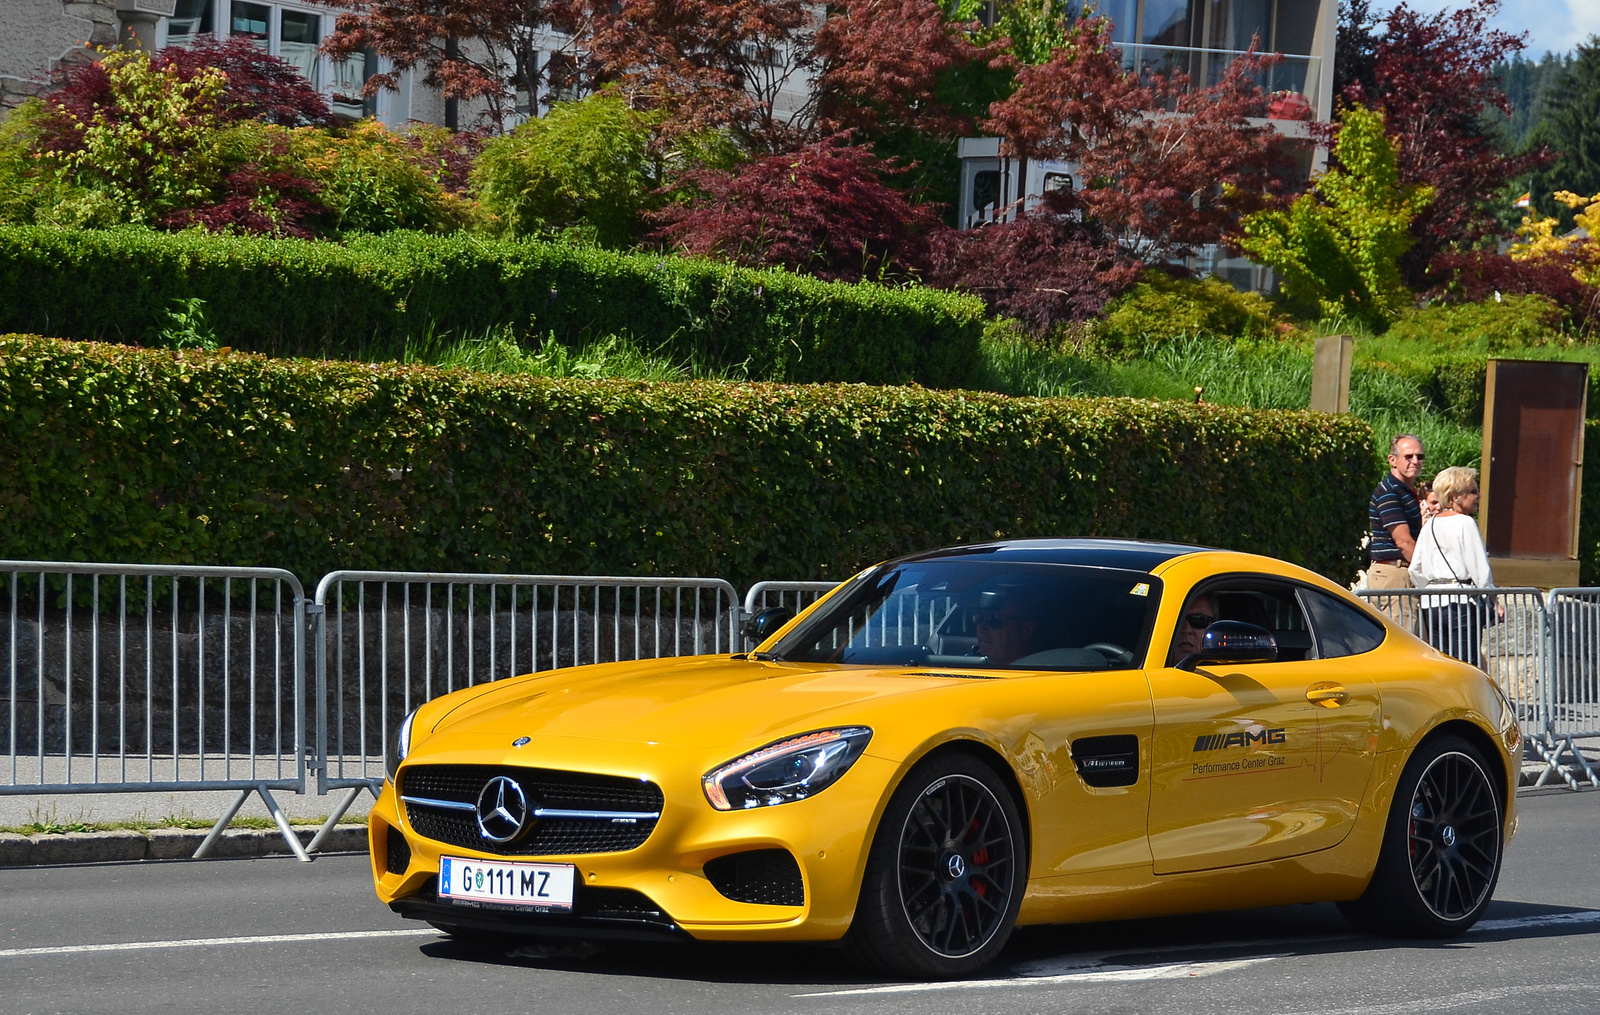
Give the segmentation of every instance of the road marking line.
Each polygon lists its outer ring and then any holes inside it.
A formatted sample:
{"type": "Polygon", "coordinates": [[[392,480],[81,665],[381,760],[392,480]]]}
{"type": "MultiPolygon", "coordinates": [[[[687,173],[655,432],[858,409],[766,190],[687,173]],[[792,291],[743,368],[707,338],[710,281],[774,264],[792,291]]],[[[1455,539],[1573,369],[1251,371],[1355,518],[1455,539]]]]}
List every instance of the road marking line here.
{"type": "Polygon", "coordinates": [[[438,936],[440,932],[431,929],[414,929],[313,933],[130,942],[86,945],[69,945],[26,948],[0,949],[0,958],[109,952],[195,948],[221,946],[293,943],[426,936],[438,936]]]}
{"type": "Polygon", "coordinates": [[[895,994],[932,991],[998,988],[1076,983],[1132,982],[1191,978],[1227,972],[1272,961],[1280,956],[1263,957],[1211,962],[1181,963],[1144,967],[1110,966],[1097,969],[1043,976],[1027,976],[992,979],[903,984],[798,994],[791,996],[811,998],[895,994]]]}

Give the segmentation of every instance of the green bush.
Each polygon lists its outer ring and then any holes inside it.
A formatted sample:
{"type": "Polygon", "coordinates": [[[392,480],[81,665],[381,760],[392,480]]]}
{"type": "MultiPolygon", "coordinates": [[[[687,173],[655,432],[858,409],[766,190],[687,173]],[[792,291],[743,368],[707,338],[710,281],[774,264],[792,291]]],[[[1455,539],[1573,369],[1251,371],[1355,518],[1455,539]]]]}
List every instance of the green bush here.
{"type": "Polygon", "coordinates": [[[1337,167],[1312,180],[1311,190],[1297,198],[1289,209],[1266,209],[1243,217],[1240,246],[1252,259],[1279,270],[1284,297],[1306,315],[1318,317],[1345,315],[1380,333],[1409,304],[1410,295],[1402,280],[1397,261],[1414,242],[1408,231],[1413,218],[1432,202],[1432,188],[1400,182],[1395,144],[1385,135],[1383,112],[1347,105],[1340,114],[1341,128],[1333,148],[1337,167]]]}
{"type": "Polygon", "coordinates": [[[164,328],[176,300],[204,299],[210,327],[223,345],[278,355],[400,356],[408,338],[479,335],[509,325],[522,335],[550,335],[572,346],[615,334],[668,359],[743,368],[749,376],[794,380],[837,380],[953,386],[966,383],[976,368],[984,309],[977,299],[929,289],[828,283],[778,270],[747,270],[709,261],[612,252],[566,245],[399,232],[351,238],[345,245],[129,229],[82,231],[0,226],[0,331],[28,331],[75,339],[144,342],[164,328]]]}
{"type": "Polygon", "coordinates": [[[652,116],[632,110],[620,96],[600,92],[579,101],[555,104],[546,116],[528,120],[510,134],[488,141],[473,168],[472,185],[486,210],[497,216],[505,235],[525,237],[576,228],[603,246],[630,247],[640,232],[640,214],[658,200],[651,195],[661,184],[658,161],[652,152],[652,116]]]}
{"type": "Polygon", "coordinates": [[[408,149],[403,138],[374,120],[364,120],[345,131],[335,132],[312,128],[275,128],[268,125],[241,125],[242,129],[259,131],[268,138],[286,138],[291,161],[283,168],[306,175],[320,187],[316,200],[327,208],[332,230],[338,234],[409,229],[444,231],[461,225],[460,200],[448,195],[420,163],[417,154],[408,149]]]}
{"type": "Polygon", "coordinates": [[[1354,576],[1376,460],[1369,427],[1350,417],[1119,399],[1023,399],[913,388],[563,380],[344,362],[271,360],[249,354],[151,350],[12,336],[0,338],[0,557],[285,565],[306,579],[340,568],[726,576],[741,586],[760,578],[842,578],[867,562],[932,546],[999,537],[1100,535],[1184,540],[1278,555],[1345,581],[1354,576]]]}
{"type": "Polygon", "coordinates": [[[1109,304],[1104,319],[1093,327],[1092,344],[1101,352],[1121,359],[1145,354],[1174,339],[1201,335],[1225,338],[1261,338],[1276,334],[1278,321],[1270,303],[1259,294],[1242,292],[1216,278],[1176,279],[1160,271],[1147,271],[1133,288],[1109,304]]]}
{"type": "Polygon", "coordinates": [[[1440,304],[1406,310],[1391,326],[1384,337],[1393,340],[1412,340],[1441,350],[1464,351],[1497,354],[1546,345],[1564,338],[1559,327],[1564,313],[1555,302],[1541,294],[1510,296],[1478,303],[1440,304]]]}

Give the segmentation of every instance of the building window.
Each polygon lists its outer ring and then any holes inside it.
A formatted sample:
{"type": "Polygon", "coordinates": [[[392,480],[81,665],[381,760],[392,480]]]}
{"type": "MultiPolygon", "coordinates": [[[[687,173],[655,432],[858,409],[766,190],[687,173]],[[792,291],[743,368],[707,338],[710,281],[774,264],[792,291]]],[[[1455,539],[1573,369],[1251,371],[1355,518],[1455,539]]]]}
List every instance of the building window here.
{"type": "Polygon", "coordinates": [[[303,76],[315,86],[319,85],[319,63],[317,50],[322,38],[320,15],[296,10],[284,9],[280,12],[279,54],[282,59],[298,69],[303,76]]]}
{"type": "Polygon", "coordinates": [[[213,15],[214,0],[176,0],[174,13],[166,22],[166,45],[189,46],[200,36],[214,36],[215,30],[213,15]]]}
{"type": "Polygon", "coordinates": [[[978,219],[991,218],[996,216],[1000,194],[1001,174],[996,170],[983,170],[974,174],[972,186],[972,207],[978,219]]]}
{"type": "Polygon", "coordinates": [[[175,0],[174,14],[165,19],[165,45],[191,46],[201,39],[244,38],[265,53],[281,58],[326,95],[332,89],[336,112],[351,118],[375,114],[375,102],[361,97],[361,87],[378,68],[377,56],[369,51],[354,56],[343,70],[334,66],[318,51],[327,32],[333,30],[333,16],[316,11],[308,0],[298,3],[262,2],[258,0],[175,0]]]}
{"type": "Polygon", "coordinates": [[[232,0],[231,7],[230,36],[250,39],[264,52],[271,53],[271,41],[270,30],[272,10],[265,4],[232,0]]]}
{"type": "Polygon", "coordinates": [[[376,98],[363,95],[364,84],[377,72],[377,54],[368,47],[360,51],[351,54],[345,59],[332,65],[334,76],[331,110],[337,116],[349,119],[357,119],[375,114],[376,98]]]}

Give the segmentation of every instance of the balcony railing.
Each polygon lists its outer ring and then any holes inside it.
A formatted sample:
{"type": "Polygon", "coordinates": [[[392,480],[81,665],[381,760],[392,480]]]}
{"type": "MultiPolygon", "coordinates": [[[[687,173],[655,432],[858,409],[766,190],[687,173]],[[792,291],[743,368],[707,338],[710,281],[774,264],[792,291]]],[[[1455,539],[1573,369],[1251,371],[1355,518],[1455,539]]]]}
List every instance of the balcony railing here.
{"type": "MultiPolygon", "coordinates": [[[[1247,51],[1130,44],[1122,46],[1122,62],[1125,67],[1145,73],[1170,74],[1180,72],[1189,75],[1197,87],[1208,87],[1219,82],[1232,62],[1247,51]]],[[[1304,96],[1310,111],[1317,109],[1322,57],[1285,54],[1280,62],[1255,74],[1258,84],[1269,93],[1295,93],[1304,96]]]]}

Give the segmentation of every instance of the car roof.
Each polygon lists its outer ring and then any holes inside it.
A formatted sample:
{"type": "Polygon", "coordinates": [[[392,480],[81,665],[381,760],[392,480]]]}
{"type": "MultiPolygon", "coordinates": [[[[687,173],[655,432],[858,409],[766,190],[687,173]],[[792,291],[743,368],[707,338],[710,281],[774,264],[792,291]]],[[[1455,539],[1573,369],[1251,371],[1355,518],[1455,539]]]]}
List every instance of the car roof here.
{"type": "Polygon", "coordinates": [[[1022,563],[1045,563],[1083,565],[1149,572],[1173,558],[1210,549],[1202,546],[1166,542],[1105,538],[1070,538],[1066,539],[1017,539],[949,547],[908,556],[895,563],[952,560],[981,556],[985,559],[1022,563]]]}

